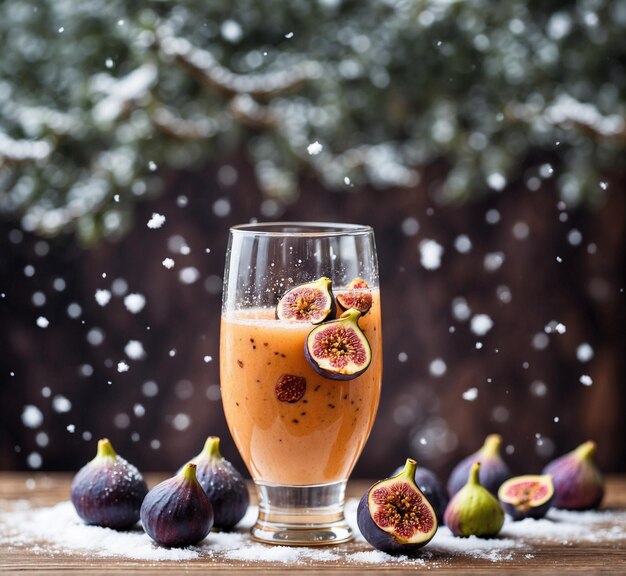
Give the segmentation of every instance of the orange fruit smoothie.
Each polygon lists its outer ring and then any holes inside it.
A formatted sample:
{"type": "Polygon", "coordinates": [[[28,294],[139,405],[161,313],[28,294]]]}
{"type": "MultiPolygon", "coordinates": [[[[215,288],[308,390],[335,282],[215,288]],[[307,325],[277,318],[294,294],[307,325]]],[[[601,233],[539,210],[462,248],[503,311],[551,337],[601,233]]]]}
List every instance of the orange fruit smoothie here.
{"type": "Polygon", "coordinates": [[[275,319],[273,309],[251,309],[224,313],[221,322],[220,365],[222,399],[229,429],[254,480],[265,483],[298,486],[322,484],[346,480],[359,457],[372,428],[379,402],[382,374],[382,341],[379,291],[372,291],[373,301],[370,311],[359,319],[359,324],[368,339],[372,352],[372,362],[363,374],[351,380],[332,380],[319,375],[306,360],[304,352],[305,339],[314,326],[310,323],[275,319]]]}

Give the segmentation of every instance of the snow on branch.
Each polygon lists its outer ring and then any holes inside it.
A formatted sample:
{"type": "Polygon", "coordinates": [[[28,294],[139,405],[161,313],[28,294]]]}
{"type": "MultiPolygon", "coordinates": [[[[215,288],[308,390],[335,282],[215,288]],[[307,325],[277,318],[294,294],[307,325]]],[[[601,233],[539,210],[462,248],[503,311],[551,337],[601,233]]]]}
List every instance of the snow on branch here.
{"type": "Polygon", "coordinates": [[[72,133],[76,126],[81,124],[80,119],[76,114],[76,112],[68,113],[58,111],[45,106],[18,106],[16,105],[9,116],[19,123],[24,133],[32,137],[37,137],[49,132],[57,136],[66,136],[72,133]]]}
{"type": "Polygon", "coordinates": [[[27,162],[46,160],[50,155],[52,151],[52,147],[49,142],[42,140],[16,140],[5,134],[0,131],[0,167],[4,164],[17,164],[27,162]]]}
{"type": "Polygon", "coordinates": [[[620,115],[614,114],[604,116],[593,104],[583,103],[568,95],[564,94],[559,96],[555,102],[547,107],[543,115],[546,121],[554,125],[573,124],[587,131],[596,136],[609,139],[616,138],[626,141],[626,123],[620,115]]]}
{"type": "Polygon", "coordinates": [[[558,127],[575,127],[586,132],[596,141],[614,140],[626,142],[626,122],[620,114],[603,115],[593,104],[581,102],[567,94],[561,94],[551,103],[542,110],[537,105],[529,104],[516,104],[509,107],[508,111],[513,118],[530,123],[541,123],[558,127]]]}
{"type": "Polygon", "coordinates": [[[105,74],[100,74],[92,80],[92,89],[96,92],[103,92],[108,95],[95,105],[93,109],[93,116],[97,123],[104,124],[112,123],[129,112],[134,105],[149,94],[149,90],[155,83],[157,79],[157,70],[155,65],[151,63],[145,63],[119,80],[105,74]]]}
{"type": "Polygon", "coordinates": [[[234,117],[243,124],[257,128],[277,128],[278,120],[275,114],[269,109],[258,104],[252,97],[246,94],[236,96],[230,100],[230,109],[234,117]]]}
{"type": "Polygon", "coordinates": [[[297,89],[307,80],[318,78],[321,73],[321,66],[315,61],[304,61],[285,70],[269,72],[262,74],[237,74],[219,64],[210,52],[193,46],[190,42],[184,39],[175,37],[167,27],[163,26],[157,31],[156,44],[164,55],[172,58],[192,74],[205,86],[211,90],[230,96],[241,94],[247,94],[253,97],[262,99],[297,89]]]}
{"type": "Polygon", "coordinates": [[[210,138],[216,135],[220,130],[220,124],[218,120],[204,117],[193,120],[181,118],[165,106],[157,106],[151,114],[154,125],[165,134],[178,140],[197,140],[210,138]]]}

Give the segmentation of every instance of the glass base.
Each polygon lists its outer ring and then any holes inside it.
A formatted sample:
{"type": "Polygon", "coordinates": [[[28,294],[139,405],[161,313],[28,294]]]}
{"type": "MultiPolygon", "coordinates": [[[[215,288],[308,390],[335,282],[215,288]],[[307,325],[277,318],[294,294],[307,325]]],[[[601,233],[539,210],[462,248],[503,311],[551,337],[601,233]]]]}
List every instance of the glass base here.
{"type": "Polygon", "coordinates": [[[305,486],[291,486],[267,484],[256,482],[259,499],[259,513],[257,521],[251,530],[251,535],[255,540],[265,543],[277,545],[310,546],[339,544],[351,540],[352,532],[344,517],[345,482],[305,486]]]}

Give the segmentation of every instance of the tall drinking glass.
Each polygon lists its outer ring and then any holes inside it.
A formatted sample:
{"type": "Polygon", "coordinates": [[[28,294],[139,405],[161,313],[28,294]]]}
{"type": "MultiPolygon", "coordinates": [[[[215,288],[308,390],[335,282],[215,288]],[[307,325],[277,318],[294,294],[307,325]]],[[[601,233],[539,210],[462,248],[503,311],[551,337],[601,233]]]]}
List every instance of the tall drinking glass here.
{"type": "Polygon", "coordinates": [[[304,545],[341,543],[351,539],[351,531],[345,520],[343,507],[346,482],[370,434],[379,402],[382,372],[382,337],[378,270],[373,231],[371,227],[351,224],[283,222],[279,223],[242,225],[231,228],[226,260],[221,328],[220,355],[221,392],[228,426],[243,459],[256,485],[259,498],[259,517],[251,533],[256,540],[275,544],[304,545]],[[371,364],[362,374],[352,379],[338,380],[320,376],[304,355],[305,340],[314,325],[307,321],[277,319],[275,311],[278,302],[285,292],[298,285],[314,281],[322,277],[330,278],[334,295],[345,293],[352,279],[360,278],[366,282],[372,296],[372,307],[358,321],[371,347],[371,364]],[[284,382],[297,382],[295,394],[285,394],[284,382]]]}

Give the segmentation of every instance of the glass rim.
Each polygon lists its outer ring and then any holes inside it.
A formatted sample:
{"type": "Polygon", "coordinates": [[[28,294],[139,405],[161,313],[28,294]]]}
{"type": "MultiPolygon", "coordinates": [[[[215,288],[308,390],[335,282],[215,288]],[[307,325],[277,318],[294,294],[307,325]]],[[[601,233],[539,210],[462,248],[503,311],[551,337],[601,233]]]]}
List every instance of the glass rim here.
{"type": "Polygon", "coordinates": [[[229,228],[231,233],[240,233],[253,236],[284,237],[314,237],[347,236],[365,235],[373,233],[373,228],[368,225],[346,223],[328,222],[298,221],[276,221],[278,222],[256,223],[251,223],[235,225],[229,228]]]}

